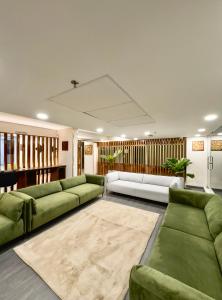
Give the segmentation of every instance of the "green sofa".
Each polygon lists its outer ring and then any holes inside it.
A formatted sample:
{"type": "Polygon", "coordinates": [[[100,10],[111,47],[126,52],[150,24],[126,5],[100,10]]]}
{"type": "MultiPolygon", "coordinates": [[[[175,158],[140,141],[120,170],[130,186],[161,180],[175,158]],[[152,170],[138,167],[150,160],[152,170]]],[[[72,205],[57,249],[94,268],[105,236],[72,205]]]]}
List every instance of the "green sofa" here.
{"type": "Polygon", "coordinates": [[[29,232],[65,213],[84,203],[93,199],[104,193],[104,177],[97,175],[84,175],[51,182],[50,183],[26,187],[10,193],[10,194],[15,195],[25,201],[27,205],[26,230],[29,232]]]}
{"type": "Polygon", "coordinates": [[[222,300],[222,198],[215,195],[185,190],[176,190],[170,189],[169,198],[169,204],[166,211],[164,219],[150,256],[144,265],[137,265],[132,268],[130,278],[130,300],[209,300],[211,299],[222,300]]]}
{"type": "Polygon", "coordinates": [[[22,235],[26,232],[26,205],[25,201],[16,196],[8,194],[9,193],[3,193],[1,194],[0,195],[0,245],[2,245],[22,235]]]}

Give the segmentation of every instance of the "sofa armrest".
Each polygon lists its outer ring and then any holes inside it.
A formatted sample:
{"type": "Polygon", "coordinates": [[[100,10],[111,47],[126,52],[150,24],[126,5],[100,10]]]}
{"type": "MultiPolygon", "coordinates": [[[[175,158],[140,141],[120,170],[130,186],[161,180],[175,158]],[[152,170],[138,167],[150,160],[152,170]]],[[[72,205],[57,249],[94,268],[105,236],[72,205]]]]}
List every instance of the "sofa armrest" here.
{"type": "Polygon", "coordinates": [[[129,289],[130,296],[130,300],[158,300],[194,300],[212,300],[214,299],[205,294],[177,280],[165,274],[147,266],[138,265],[133,267],[131,271],[129,289]]]}
{"type": "Polygon", "coordinates": [[[114,172],[109,172],[106,176],[106,182],[109,183],[114,181],[119,180],[119,172],[117,171],[112,171],[114,172]]]}
{"type": "Polygon", "coordinates": [[[208,202],[214,195],[215,194],[209,194],[207,193],[194,191],[182,189],[174,189],[170,188],[169,191],[169,202],[183,204],[195,207],[202,209],[204,209],[204,208],[208,202]]]}
{"type": "Polygon", "coordinates": [[[95,184],[99,185],[104,186],[105,181],[105,177],[100,175],[93,175],[87,174],[85,175],[86,177],[86,182],[89,183],[95,184]]]}
{"type": "Polygon", "coordinates": [[[24,219],[26,231],[28,232],[32,231],[31,230],[32,215],[33,215],[37,213],[37,212],[35,199],[28,195],[24,193],[16,191],[11,191],[10,193],[21,199],[23,199],[25,202],[25,210],[24,219]]]}
{"type": "Polygon", "coordinates": [[[174,177],[170,185],[170,188],[174,188],[183,189],[184,187],[184,178],[182,177],[174,177]]]}

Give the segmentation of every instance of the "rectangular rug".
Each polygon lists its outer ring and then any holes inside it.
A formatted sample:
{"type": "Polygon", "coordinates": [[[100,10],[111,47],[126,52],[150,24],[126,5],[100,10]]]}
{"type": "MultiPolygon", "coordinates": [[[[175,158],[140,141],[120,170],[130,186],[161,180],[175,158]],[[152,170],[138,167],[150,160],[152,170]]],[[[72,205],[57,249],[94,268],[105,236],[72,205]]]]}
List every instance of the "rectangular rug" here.
{"type": "Polygon", "coordinates": [[[87,207],[72,216],[34,237],[28,241],[14,249],[18,256],[36,272],[61,299],[66,300],[122,300],[127,292],[130,272],[133,265],[138,264],[145,249],[159,216],[159,214],[120,204],[103,200],[101,200],[87,207]]]}

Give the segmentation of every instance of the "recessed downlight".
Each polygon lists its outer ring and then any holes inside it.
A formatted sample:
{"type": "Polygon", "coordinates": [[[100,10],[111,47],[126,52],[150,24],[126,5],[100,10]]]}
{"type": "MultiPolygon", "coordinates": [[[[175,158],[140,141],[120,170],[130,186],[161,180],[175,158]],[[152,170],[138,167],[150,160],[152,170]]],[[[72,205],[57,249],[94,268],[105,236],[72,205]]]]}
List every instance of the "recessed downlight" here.
{"type": "Polygon", "coordinates": [[[202,135],[200,134],[195,134],[195,137],[200,137],[202,135]]]}
{"type": "Polygon", "coordinates": [[[209,114],[210,115],[206,115],[204,118],[205,121],[213,121],[217,119],[218,117],[218,115],[214,114],[209,114]]]}
{"type": "Polygon", "coordinates": [[[123,134],[122,133],[121,138],[126,138],[126,136],[127,135],[123,134]]]}
{"type": "Polygon", "coordinates": [[[220,132],[216,134],[219,136],[222,136],[222,132],[220,132]]]}
{"type": "Polygon", "coordinates": [[[49,118],[47,114],[45,113],[37,113],[37,115],[36,115],[38,119],[45,120],[47,120],[49,118]]]}
{"type": "Polygon", "coordinates": [[[98,128],[95,130],[99,133],[102,133],[103,132],[103,128],[98,128]]]}
{"type": "Polygon", "coordinates": [[[148,131],[144,132],[145,137],[146,136],[149,136],[150,135],[150,131],[148,131]]]}
{"type": "Polygon", "coordinates": [[[205,132],[207,130],[204,128],[200,128],[199,127],[198,132],[205,132]]]}

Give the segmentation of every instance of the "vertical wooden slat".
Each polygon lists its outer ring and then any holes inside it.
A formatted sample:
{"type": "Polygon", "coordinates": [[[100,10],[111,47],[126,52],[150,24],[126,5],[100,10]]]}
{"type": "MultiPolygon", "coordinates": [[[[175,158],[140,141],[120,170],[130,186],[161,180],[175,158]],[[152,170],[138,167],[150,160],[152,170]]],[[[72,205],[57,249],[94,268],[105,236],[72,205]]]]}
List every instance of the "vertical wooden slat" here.
{"type": "Polygon", "coordinates": [[[11,166],[11,170],[15,169],[14,168],[14,136],[15,135],[11,134],[11,141],[10,150],[10,154],[11,162],[10,160],[11,166]]]}
{"type": "Polygon", "coordinates": [[[17,137],[17,169],[20,169],[20,134],[18,134],[17,137]]]}
{"type": "Polygon", "coordinates": [[[4,133],[4,170],[7,170],[8,168],[7,154],[8,150],[7,135],[7,133],[4,133]]]}
{"type": "MultiPolygon", "coordinates": [[[[40,136],[38,136],[37,139],[37,163],[39,169],[40,167],[40,155],[41,149],[40,136]]],[[[40,178],[40,173],[39,176],[40,178]]]]}
{"type": "Polygon", "coordinates": [[[32,164],[34,169],[36,166],[36,154],[35,156],[36,152],[36,149],[35,136],[32,136],[32,164]]]}
{"type": "Polygon", "coordinates": [[[31,154],[31,141],[30,143],[31,139],[30,135],[28,135],[27,140],[27,167],[30,168],[31,164],[30,160],[31,154]]]}
{"type": "Polygon", "coordinates": [[[26,150],[25,139],[25,135],[22,135],[22,167],[25,168],[26,167],[25,162],[25,154],[26,150]]]}
{"type": "Polygon", "coordinates": [[[52,157],[53,153],[51,152],[53,152],[52,149],[53,151],[52,144],[52,139],[50,136],[50,153],[49,151],[50,157],[50,166],[52,166],[53,162],[52,161],[52,157]]]}
{"type": "Polygon", "coordinates": [[[43,136],[42,138],[42,167],[46,166],[45,165],[45,140],[43,136]]]}

